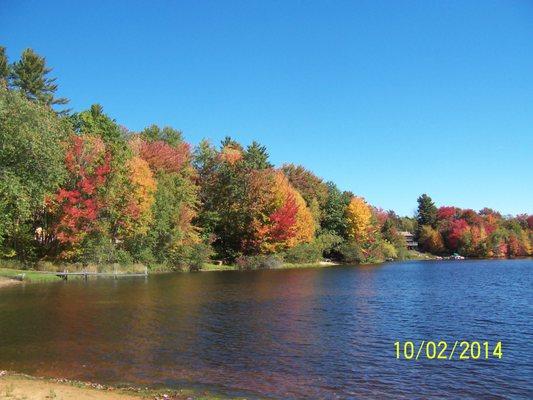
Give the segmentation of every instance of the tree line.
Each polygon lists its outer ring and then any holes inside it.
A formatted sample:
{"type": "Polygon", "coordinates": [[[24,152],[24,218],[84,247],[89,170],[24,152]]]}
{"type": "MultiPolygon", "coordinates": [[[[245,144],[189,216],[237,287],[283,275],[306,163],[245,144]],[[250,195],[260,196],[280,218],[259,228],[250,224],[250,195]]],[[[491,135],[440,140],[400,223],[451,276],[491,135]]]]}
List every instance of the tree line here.
{"type": "Polygon", "coordinates": [[[197,269],[210,260],[221,260],[247,268],[273,267],[282,262],[301,263],[318,261],[325,257],[347,262],[369,263],[409,257],[403,232],[413,232],[424,251],[443,255],[455,252],[474,257],[526,256],[532,254],[533,216],[507,217],[487,208],[478,212],[451,207],[437,208],[427,194],[420,196],[416,217],[402,217],[369,205],[364,199],[323,180],[304,167],[291,164],[276,168],[272,165],[266,148],[255,141],[246,147],[227,136],[217,147],[205,139],[194,148],[185,141],[181,132],[171,127],[150,126],[139,132],[130,131],[105,114],[102,107],[96,104],[80,112],[56,108],[68,103],[68,99],[56,97],[57,86],[45,59],[30,49],[24,50],[19,61],[9,64],[4,48],[0,48],[0,256],[5,259],[17,259],[28,263],[44,260],[59,262],[143,264],[171,269],[197,269]]]}

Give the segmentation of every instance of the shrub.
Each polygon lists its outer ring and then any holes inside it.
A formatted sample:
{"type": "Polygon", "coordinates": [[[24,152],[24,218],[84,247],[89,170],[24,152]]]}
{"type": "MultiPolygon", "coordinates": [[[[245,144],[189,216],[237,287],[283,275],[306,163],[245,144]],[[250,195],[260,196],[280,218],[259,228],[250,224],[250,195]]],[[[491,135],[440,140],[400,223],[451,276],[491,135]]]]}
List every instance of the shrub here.
{"type": "Polygon", "coordinates": [[[283,263],[282,259],[276,255],[259,255],[255,256],[241,256],[236,259],[236,263],[239,269],[244,270],[267,269],[271,269],[280,268],[283,263]]]}
{"type": "Polygon", "coordinates": [[[331,252],[342,240],[339,236],[331,233],[325,233],[320,235],[310,243],[302,243],[286,251],[284,256],[285,261],[296,264],[301,263],[312,263],[320,261],[325,253],[331,252]]]}
{"type": "Polygon", "coordinates": [[[322,257],[322,250],[320,246],[315,242],[310,243],[303,243],[296,246],[286,251],[284,255],[284,259],[286,262],[298,264],[299,263],[310,263],[319,261],[322,257]]]}
{"type": "Polygon", "coordinates": [[[185,271],[199,271],[205,263],[209,262],[210,258],[213,254],[213,251],[209,245],[204,243],[197,243],[195,244],[182,246],[180,249],[173,252],[172,260],[168,261],[169,269],[185,271]]]}
{"type": "Polygon", "coordinates": [[[398,258],[398,252],[394,245],[387,241],[383,241],[378,245],[380,245],[380,249],[383,257],[385,260],[394,259],[398,258]]]}
{"type": "Polygon", "coordinates": [[[359,263],[365,259],[362,251],[360,246],[356,243],[352,242],[344,242],[339,246],[338,250],[339,256],[340,254],[341,261],[348,263],[359,263]]]}

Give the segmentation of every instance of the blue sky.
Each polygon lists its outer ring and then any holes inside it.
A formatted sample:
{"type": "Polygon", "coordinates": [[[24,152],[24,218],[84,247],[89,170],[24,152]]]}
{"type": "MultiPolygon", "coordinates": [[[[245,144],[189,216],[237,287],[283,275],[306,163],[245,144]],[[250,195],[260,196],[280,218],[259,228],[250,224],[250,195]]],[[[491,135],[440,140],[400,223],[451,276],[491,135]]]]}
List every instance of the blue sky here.
{"type": "Polygon", "coordinates": [[[429,193],[438,205],[453,205],[478,209],[488,206],[506,213],[533,213],[533,3],[528,1],[252,1],[46,1],[0,0],[0,44],[6,46],[12,62],[24,48],[31,47],[46,57],[60,86],[60,95],[70,97],[73,110],[82,110],[99,101],[110,116],[134,131],[151,124],[169,125],[182,130],[187,140],[196,145],[204,136],[217,143],[227,134],[246,144],[255,139],[268,146],[272,160],[277,166],[285,162],[300,163],[325,179],[366,198],[370,203],[408,215],[413,213],[419,193],[429,193]]]}

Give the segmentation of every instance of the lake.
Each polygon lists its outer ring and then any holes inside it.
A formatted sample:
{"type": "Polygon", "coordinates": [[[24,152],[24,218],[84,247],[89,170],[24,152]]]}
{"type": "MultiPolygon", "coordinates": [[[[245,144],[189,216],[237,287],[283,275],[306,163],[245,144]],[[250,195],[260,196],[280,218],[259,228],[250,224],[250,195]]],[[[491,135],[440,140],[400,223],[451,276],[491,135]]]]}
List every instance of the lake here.
{"type": "Polygon", "coordinates": [[[153,275],[147,278],[105,279],[16,286],[0,289],[0,368],[42,376],[61,377],[112,384],[133,384],[151,386],[205,388],[222,394],[246,396],[250,398],[301,399],[394,398],[533,398],[533,296],[532,291],[533,259],[515,260],[417,261],[389,263],[377,266],[345,266],[310,269],[213,272],[153,275]],[[453,344],[455,340],[502,342],[503,357],[477,360],[396,360],[394,341],[445,340],[453,344]]]}

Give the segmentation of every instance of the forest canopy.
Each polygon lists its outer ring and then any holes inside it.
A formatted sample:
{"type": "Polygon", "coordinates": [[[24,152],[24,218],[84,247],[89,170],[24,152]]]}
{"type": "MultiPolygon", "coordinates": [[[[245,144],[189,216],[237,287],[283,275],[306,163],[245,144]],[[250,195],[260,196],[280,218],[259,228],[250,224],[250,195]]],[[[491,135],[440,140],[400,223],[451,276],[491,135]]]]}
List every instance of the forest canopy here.
{"type": "Polygon", "coordinates": [[[270,162],[267,148],[255,141],[246,146],[227,136],[217,147],[205,139],[193,148],[176,128],[153,125],[135,133],[120,125],[97,104],[84,111],[57,110],[68,99],[56,97],[57,86],[45,59],[29,49],[24,51],[20,60],[9,64],[4,49],[0,47],[0,248],[0,257],[31,263],[39,260],[88,263],[137,263],[174,269],[197,269],[210,260],[220,260],[245,267],[271,265],[281,261],[297,263],[317,262],[325,257],[340,261],[368,263],[407,257],[406,234],[412,234],[421,250],[438,255],[459,254],[470,257],[512,257],[532,255],[533,219],[531,215],[506,216],[487,208],[477,211],[449,206],[437,207],[428,195],[419,196],[416,216],[403,217],[370,205],[364,198],[340,189],[332,182],[326,182],[303,166],[287,164],[277,168],[270,162]]]}

